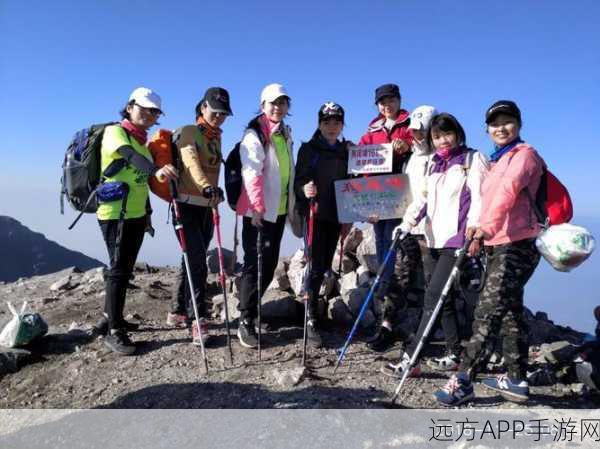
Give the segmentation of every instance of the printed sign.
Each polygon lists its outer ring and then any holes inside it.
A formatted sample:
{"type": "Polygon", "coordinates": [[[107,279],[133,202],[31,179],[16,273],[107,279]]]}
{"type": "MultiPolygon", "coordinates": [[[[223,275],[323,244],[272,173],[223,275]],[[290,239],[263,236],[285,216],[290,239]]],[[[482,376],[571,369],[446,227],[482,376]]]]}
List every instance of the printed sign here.
{"type": "Polygon", "coordinates": [[[393,155],[392,144],[382,144],[380,145],[365,145],[353,146],[349,148],[348,169],[348,174],[358,174],[389,173],[392,171],[393,155]]]}
{"type": "Polygon", "coordinates": [[[392,175],[384,175],[353,179],[334,181],[335,188],[338,218],[341,223],[365,222],[372,215],[376,215],[381,219],[401,218],[411,201],[408,176],[404,174],[396,174],[392,175]]]}

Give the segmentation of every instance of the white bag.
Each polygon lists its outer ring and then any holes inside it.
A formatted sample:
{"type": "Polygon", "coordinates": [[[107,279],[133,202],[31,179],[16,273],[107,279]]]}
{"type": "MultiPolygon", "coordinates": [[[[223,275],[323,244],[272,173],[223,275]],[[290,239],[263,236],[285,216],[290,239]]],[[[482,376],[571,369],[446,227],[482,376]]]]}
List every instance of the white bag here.
{"type": "Polygon", "coordinates": [[[11,303],[7,301],[7,305],[13,317],[6,325],[0,333],[0,346],[11,348],[27,345],[37,338],[46,334],[48,330],[48,326],[39,313],[25,313],[28,304],[24,300],[20,312],[17,312],[11,303]]]}
{"type": "Polygon", "coordinates": [[[586,260],[593,252],[595,245],[595,239],[588,230],[582,227],[565,223],[563,224],[551,226],[540,233],[536,240],[536,247],[552,267],[559,271],[567,272],[576,267],[586,260]]]}

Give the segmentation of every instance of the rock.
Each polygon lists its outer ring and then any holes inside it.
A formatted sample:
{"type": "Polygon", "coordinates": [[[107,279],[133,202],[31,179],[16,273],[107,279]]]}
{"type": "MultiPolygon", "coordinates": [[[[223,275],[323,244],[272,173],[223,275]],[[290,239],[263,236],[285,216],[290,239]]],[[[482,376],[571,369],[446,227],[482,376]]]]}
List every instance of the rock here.
{"type": "Polygon", "coordinates": [[[71,332],[79,329],[79,325],[75,321],[71,322],[71,323],[68,328],[68,332],[71,332]]]}
{"type": "Polygon", "coordinates": [[[44,306],[45,305],[59,300],[59,298],[54,296],[52,297],[45,297],[41,298],[41,302],[44,306]]]}
{"type": "Polygon", "coordinates": [[[32,353],[26,349],[8,348],[0,347],[0,375],[4,374],[17,372],[27,361],[31,357],[32,353]]]}
{"type": "Polygon", "coordinates": [[[348,306],[352,314],[355,316],[358,314],[361,307],[368,293],[369,289],[365,288],[356,288],[342,295],[344,301],[348,306]]]}
{"type": "Polygon", "coordinates": [[[286,370],[282,370],[276,369],[272,371],[272,375],[276,382],[281,386],[285,388],[291,388],[299,384],[303,380],[306,370],[303,366],[290,369],[286,370]]]}
{"type": "Polygon", "coordinates": [[[365,267],[363,266],[359,266],[356,271],[358,279],[358,286],[363,287],[368,287],[372,278],[371,272],[365,267]]]}
{"type": "Polygon", "coordinates": [[[557,342],[542,344],[539,349],[535,358],[535,361],[539,363],[547,363],[554,364],[569,363],[573,360],[573,356],[576,352],[576,346],[566,341],[562,340],[557,342]]]}
{"type": "Polygon", "coordinates": [[[273,279],[271,283],[266,290],[275,289],[284,291],[290,289],[291,287],[290,281],[287,274],[286,265],[283,261],[279,261],[274,273],[273,279]]]}
{"type": "Polygon", "coordinates": [[[59,291],[65,291],[70,290],[74,288],[80,284],[78,283],[72,283],[72,280],[70,275],[65,277],[64,277],[54,283],[50,286],[50,291],[56,292],[59,291]]]}
{"type": "Polygon", "coordinates": [[[370,225],[363,233],[363,239],[359,245],[356,253],[359,263],[373,273],[377,272],[379,265],[377,261],[376,253],[375,238],[374,233],[370,225]]]}
{"type": "Polygon", "coordinates": [[[288,268],[287,275],[290,283],[291,288],[297,296],[301,296],[304,291],[304,278],[306,274],[306,264],[302,250],[297,250],[290,261],[289,270],[288,268]]]}
{"type": "Polygon", "coordinates": [[[134,272],[135,272],[152,274],[160,272],[158,268],[152,266],[145,262],[137,262],[134,266],[134,272]]]}
{"type": "MultiPolygon", "coordinates": [[[[207,252],[207,258],[206,260],[208,268],[209,273],[219,273],[220,269],[218,253],[218,248],[213,248],[207,252]]],[[[231,274],[233,273],[232,269],[233,253],[232,251],[226,248],[222,248],[224,268],[227,274],[231,274]]]]}
{"type": "Polygon", "coordinates": [[[327,313],[327,317],[337,324],[343,326],[349,325],[353,322],[353,318],[348,307],[344,301],[341,297],[338,297],[333,300],[329,302],[327,313]]]}
{"type": "Polygon", "coordinates": [[[345,274],[341,277],[340,284],[340,292],[343,297],[347,296],[350,292],[358,287],[358,276],[356,272],[350,272],[352,273],[345,274]]]}
{"type": "Polygon", "coordinates": [[[325,274],[319,293],[319,295],[326,298],[330,298],[337,294],[338,286],[337,280],[335,275],[332,270],[328,270],[325,274]]]}
{"type": "Polygon", "coordinates": [[[279,318],[296,319],[303,310],[303,303],[288,293],[277,290],[267,290],[263,296],[262,301],[262,307],[261,311],[262,315],[265,319],[274,318],[279,318]]]}
{"type": "MultiPolygon", "coordinates": [[[[212,315],[220,318],[222,322],[225,322],[226,317],[225,315],[224,300],[224,296],[221,294],[212,297],[212,315]]],[[[228,313],[230,322],[235,320],[240,317],[240,313],[237,308],[239,301],[237,296],[228,292],[227,296],[228,308],[228,313]]]]}

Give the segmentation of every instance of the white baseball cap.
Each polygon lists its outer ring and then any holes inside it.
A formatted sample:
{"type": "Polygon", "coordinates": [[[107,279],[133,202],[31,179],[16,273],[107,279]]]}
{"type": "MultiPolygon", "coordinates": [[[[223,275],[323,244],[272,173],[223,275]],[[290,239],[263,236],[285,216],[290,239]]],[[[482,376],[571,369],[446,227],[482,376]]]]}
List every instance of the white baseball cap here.
{"type": "Polygon", "coordinates": [[[286,90],[281,84],[274,83],[268,85],[262,90],[261,97],[261,104],[265,102],[271,102],[275,101],[278,97],[284,96],[290,98],[286,90]]]}
{"type": "Polygon", "coordinates": [[[161,106],[161,100],[160,96],[148,88],[142,87],[137,87],[131,94],[129,98],[129,102],[133,101],[140,106],[146,108],[154,108],[158,109],[162,111],[161,106]]]}
{"type": "Polygon", "coordinates": [[[433,116],[439,112],[432,106],[424,105],[418,107],[414,109],[410,116],[410,124],[408,128],[418,130],[422,130],[424,131],[428,129],[433,116]]]}

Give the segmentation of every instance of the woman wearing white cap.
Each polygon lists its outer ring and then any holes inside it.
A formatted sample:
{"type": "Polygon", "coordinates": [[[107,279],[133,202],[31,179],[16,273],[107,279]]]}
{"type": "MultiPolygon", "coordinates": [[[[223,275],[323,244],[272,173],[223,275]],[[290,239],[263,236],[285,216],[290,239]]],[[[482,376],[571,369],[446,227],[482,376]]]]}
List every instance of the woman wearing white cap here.
{"type": "Polygon", "coordinates": [[[167,165],[159,169],[154,166],[151,154],[146,146],[147,132],[157,121],[158,117],[162,114],[160,97],[150,89],[140,87],[133,91],[125,107],[121,112],[122,120],[119,124],[106,127],[102,138],[101,151],[101,168],[104,180],[97,191],[98,203],[97,216],[110,259],[110,267],[106,276],[106,287],[104,316],[95,327],[97,333],[106,335],[104,342],[107,347],[118,354],[128,355],[135,353],[135,347],[127,335],[127,330],[132,330],[137,326],[124,320],[123,315],[127,286],[149,221],[147,211],[149,189],[148,178],[153,175],[161,182],[176,178],[178,174],[172,165],[167,165]]]}
{"type": "Polygon", "coordinates": [[[294,199],[294,163],[293,159],[291,130],[283,121],[290,107],[290,98],[283,86],[279,84],[269,84],[262,90],[260,102],[261,113],[248,124],[240,145],[240,156],[242,167],[243,186],[236,208],[236,213],[243,216],[242,244],[244,251],[244,259],[239,308],[241,315],[238,336],[242,347],[257,348],[258,342],[254,324],[259,299],[271,281],[278,261],[280,244],[287,218],[293,222],[294,199]],[[257,282],[258,272],[257,255],[259,250],[262,256],[262,273],[261,292],[258,292],[257,282]],[[260,231],[262,235],[262,248],[257,248],[257,236],[260,231]]]}

